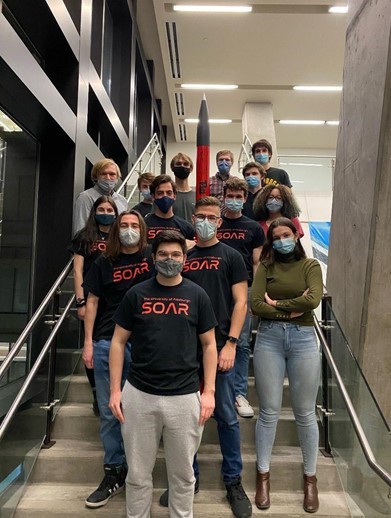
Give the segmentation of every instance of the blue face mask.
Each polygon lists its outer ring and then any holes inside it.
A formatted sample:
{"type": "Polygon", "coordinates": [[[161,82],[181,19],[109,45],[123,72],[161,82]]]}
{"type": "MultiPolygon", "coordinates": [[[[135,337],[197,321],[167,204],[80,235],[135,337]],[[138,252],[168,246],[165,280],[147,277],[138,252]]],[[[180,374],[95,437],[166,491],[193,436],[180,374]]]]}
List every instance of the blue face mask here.
{"type": "Polygon", "coordinates": [[[273,241],[273,249],[277,251],[282,254],[287,254],[292,253],[296,246],[296,240],[292,237],[282,239],[273,241]]]}
{"type": "Polygon", "coordinates": [[[140,193],[144,200],[145,201],[147,202],[152,201],[152,195],[151,195],[149,190],[142,190],[140,193]]]}
{"type": "Polygon", "coordinates": [[[245,178],[245,180],[250,188],[254,188],[259,186],[260,184],[260,178],[257,176],[250,175],[245,178]]]}
{"type": "Polygon", "coordinates": [[[231,163],[224,160],[220,160],[222,161],[218,161],[218,169],[220,173],[224,175],[228,174],[231,168],[231,163]]]}
{"type": "Polygon", "coordinates": [[[169,211],[173,204],[175,200],[174,199],[167,196],[163,196],[162,198],[155,199],[154,202],[156,205],[161,211],[161,212],[166,213],[169,211]]]}
{"type": "Polygon", "coordinates": [[[230,199],[226,199],[224,203],[225,207],[230,211],[233,212],[237,212],[241,210],[242,210],[244,201],[240,200],[230,199]]]}
{"type": "Polygon", "coordinates": [[[106,214],[99,213],[95,214],[95,219],[99,226],[100,225],[112,225],[114,222],[116,218],[115,214],[106,214]]]}
{"type": "Polygon", "coordinates": [[[267,164],[269,161],[269,155],[266,153],[262,153],[260,154],[256,154],[254,157],[255,161],[263,165],[267,164]]]}
{"type": "Polygon", "coordinates": [[[268,200],[265,205],[269,212],[274,213],[279,212],[283,206],[283,204],[282,200],[278,200],[273,198],[268,200]]]}

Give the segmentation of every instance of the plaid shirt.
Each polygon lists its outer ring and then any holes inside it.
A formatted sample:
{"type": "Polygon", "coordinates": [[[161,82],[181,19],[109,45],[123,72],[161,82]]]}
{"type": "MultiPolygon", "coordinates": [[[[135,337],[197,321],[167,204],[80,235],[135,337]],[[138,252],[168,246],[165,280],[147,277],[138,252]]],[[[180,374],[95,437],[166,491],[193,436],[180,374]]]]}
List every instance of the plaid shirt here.
{"type": "Polygon", "coordinates": [[[225,184],[228,179],[232,178],[232,175],[229,175],[223,180],[219,172],[218,172],[213,176],[211,177],[209,182],[210,190],[210,195],[219,199],[222,204],[223,198],[223,188],[225,184]]]}

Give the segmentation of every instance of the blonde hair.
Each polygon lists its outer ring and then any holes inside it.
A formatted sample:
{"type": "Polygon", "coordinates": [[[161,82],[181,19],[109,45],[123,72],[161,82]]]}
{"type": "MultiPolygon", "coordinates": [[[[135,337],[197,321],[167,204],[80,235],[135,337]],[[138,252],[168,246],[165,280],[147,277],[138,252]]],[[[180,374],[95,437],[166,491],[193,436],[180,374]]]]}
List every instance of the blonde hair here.
{"type": "Polygon", "coordinates": [[[114,165],[116,169],[117,175],[117,179],[121,178],[121,172],[118,165],[114,162],[114,160],[107,158],[105,158],[95,163],[91,171],[91,178],[94,183],[96,183],[98,179],[99,173],[109,165],[114,165]]]}

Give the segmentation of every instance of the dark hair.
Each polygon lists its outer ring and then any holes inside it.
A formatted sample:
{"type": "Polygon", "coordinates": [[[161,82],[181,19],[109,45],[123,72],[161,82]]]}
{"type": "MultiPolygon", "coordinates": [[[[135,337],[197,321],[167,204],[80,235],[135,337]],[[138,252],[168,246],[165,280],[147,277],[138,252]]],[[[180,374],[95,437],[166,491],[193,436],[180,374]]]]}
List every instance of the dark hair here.
{"type": "Polygon", "coordinates": [[[229,178],[224,184],[223,189],[224,198],[225,197],[228,189],[234,191],[243,191],[245,197],[247,197],[248,193],[248,186],[245,180],[242,179],[237,177],[231,177],[233,178],[229,178]]]}
{"type": "Polygon", "coordinates": [[[266,176],[266,172],[263,166],[257,162],[249,162],[243,167],[242,171],[243,177],[247,171],[252,168],[257,168],[260,174],[261,178],[265,176],[266,176]]]}
{"type": "MultiPolygon", "coordinates": [[[[273,230],[280,226],[285,226],[291,229],[294,234],[298,234],[297,229],[290,219],[286,218],[278,218],[272,221],[269,227],[260,257],[260,261],[267,266],[273,264],[276,260],[275,252],[273,248],[273,230]]],[[[299,238],[298,238],[294,252],[295,254],[295,258],[297,261],[303,258],[306,258],[306,254],[302,245],[299,238]]]]}
{"type": "Polygon", "coordinates": [[[183,254],[187,254],[187,248],[186,241],[184,237],[180,232],[172,230],[164,230],[159,233],[155,237],[152,242],[152,253],[155,255],[161,243],[177,243],[181,246],[183,254]]]}
{"type": "Polygon", "coordinates": [[[160,176],[155,177],[150,186],[150,192],[153,196],[155,194],[155,190],[163,183],[171,183],[174,194],[176,194],[176,188],[174,180],[168,175],[158,175],[160,176]]]}
{"type": "Polygon", "coordinates": [[[97,222],[95,218],[97,208],[103,203],[109,203],[113,208],[116,218],[118,218],[118,209],[112,197],[106,195],[102,195],[95,201],[92,207],[88,218],[85,227],[79,231],[76,235],[74,239],[79,239],[84,252],[88,256],[91,252],[91,248],[94,242],[100,238],[99,224],[97,222]]]}
{"type": "Polygon", "coordinates": [[[261,139],[257,141],[252,145],[252,155],[255,156],[254,153],[255,153],[255,149],[259,147],[264,147],[268,149],[268,151],[270,154],[271,155],[273,154],[272,147],[272,146],[268,140],[264,139],[261,139]]]}
{"type": "Polygon", "coordinates": [[[215,206],[221,209],[221,202],[216,198],[212,196],[206,196],[197,200],[195,204],[195,210],[199,207],[206,206],[215,206]]]}
{"type": "Polygon", "coordinates": [[[128,210],[122,212],[117,218],[110,231],[107,243],[106,251],[103,254],[113,260],[117,260],[120,254],[121,250],[121,243],[119,237],[120,228],[120,224],[122,219],[125,215],[135,215],[138,219],[139,224],[140,228],[140,240],[138,244],[138,252],[143,253],[147,246],[147,227],[143,217],[142,217],[140,213],[134,210],[128,210]]]}
{"type": "Polygon", "coordinates": [[[145,181],[151,184],[155,177],[155,175],[151,172],[147,172],[140,174],[137,180],[138,189],[140,189],[141,183],[143,181],[145,181]]]}
{"type": "Polygon", "coordinates": [[[286,218],[291,218],[298,217],[300,213],[300,209],[296,200],[295,199],[291,189],[284,185],[280,184],[276,186],[268,183],[256,196],[253,203],[253,211],[256,221],[267,220],[269,216],[269,211],[266,206],[266,203],[271,193],[274,189],[278,189],[280,193],[283,203],[281,210],[281,215],[286,218]]]}

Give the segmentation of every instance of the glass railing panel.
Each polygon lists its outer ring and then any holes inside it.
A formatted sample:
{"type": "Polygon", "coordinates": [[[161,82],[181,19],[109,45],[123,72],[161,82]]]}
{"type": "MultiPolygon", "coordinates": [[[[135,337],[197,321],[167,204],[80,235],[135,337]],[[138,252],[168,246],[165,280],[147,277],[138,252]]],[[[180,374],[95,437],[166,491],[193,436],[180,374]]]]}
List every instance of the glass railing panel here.
{"type": "MultiPolygon", "coordinates": [[[[329,434],[333,453],[348,499],[352,514],[356,516],[359,510],[366,516],[391,516],[391,501],[388,497],[389,488],[373,471],[369,466],[365,458],[353,427],[344,402],[333,377],[329,381],[330,404],[331,410],[329,434]]],[[[349,346],[330,305],[325,304],[326,316],[329,326],[329,343],[334,360],[350,397],[370,446],[377,461],[391,474],[391,436],[389,428],[367,384],[364,376],[349,346]]]]}

